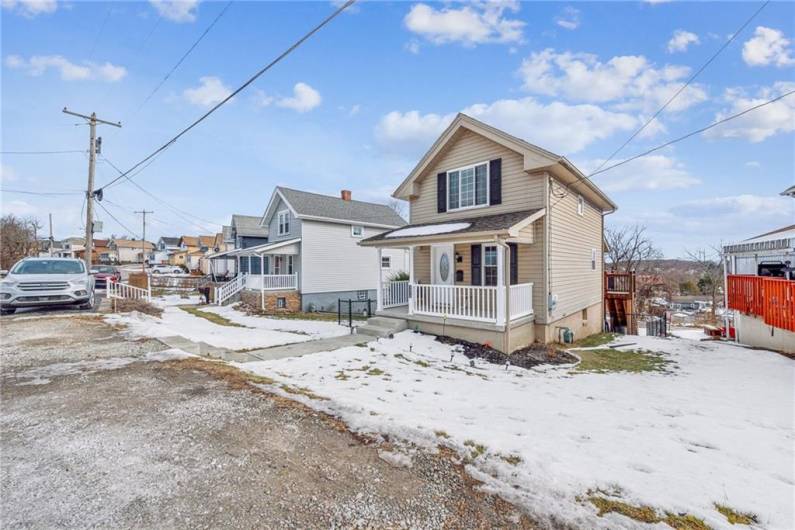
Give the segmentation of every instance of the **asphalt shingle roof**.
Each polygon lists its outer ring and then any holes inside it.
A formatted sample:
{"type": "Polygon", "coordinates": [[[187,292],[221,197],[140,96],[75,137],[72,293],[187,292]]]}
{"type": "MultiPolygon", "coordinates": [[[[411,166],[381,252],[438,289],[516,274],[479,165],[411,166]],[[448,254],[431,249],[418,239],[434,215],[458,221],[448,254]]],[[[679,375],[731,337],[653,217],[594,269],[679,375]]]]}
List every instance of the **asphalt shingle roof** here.
{"type": "Polygon", "coordinates": [[[179,237],[168,237],[164,236],[160,238],[167,246],[178,246],[179,244],[179,237]]]}
{"type": "Polygon", "coordinates": [[[354,200],[346,201],[340,198],[308,192],[279,187],[278,189],[299,216],[322,217],[337,220],[376,224],[400,227],[406,225],[406,221],[391,208],[385,205],[354,200]]]}
{"type": "Polygon", "coordinates": [[[458,230],[441,232],[436,234],[429,234],[429,236],[440,235],[448,235],[455,236],[466,233],[487,232],[505,230],[515,225],[530,216],[539,211],[539,209],[530,209],[521,211],[504,213],[491,215],[459,219],[454,219],[430,223],[412,224],[404,226],[398,229],[387,231],[362,241],[369,242],[385,240],[401,241],[401,239],[416,238],[422,238],[422,235],[412,235],[387,237],[390,233],[407,228],[428,227],[432,227],[437,225],[462,224],[469,224],[469,226],[458,230]]]}
{"type": "Polygon", "coordinates": [[[236,230],[237,236],[258,237],[267,237],[269,233],[268,228],[260,226],[261,217],[257,216],[251,216],[234,214],[232,217],[232,223],[236,230]]]}

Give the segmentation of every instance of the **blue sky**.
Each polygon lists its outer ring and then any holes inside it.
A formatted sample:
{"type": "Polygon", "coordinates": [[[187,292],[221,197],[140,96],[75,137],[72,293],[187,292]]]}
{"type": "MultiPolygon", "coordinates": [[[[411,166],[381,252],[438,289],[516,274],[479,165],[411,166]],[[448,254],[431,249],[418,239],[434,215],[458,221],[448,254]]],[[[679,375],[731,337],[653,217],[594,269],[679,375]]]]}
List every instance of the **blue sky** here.
{"type": "MultiPolygon", "coordinates": [[[[587,173],[621,145],[761,4],[742,2],[722,3],[638,2],[608,3],[458,3],[364,2],[335,21],[167,151],[134,180],[195,220],[155,201],[128,183],[108,188],[104,206],[138,236],[141,222],[132,210],[155,209],[146,237],[207,232],[228,221],[232,213],[261,215],[274,186],[281,185],[333,194],[346,187],[359,199],[383,202],[457,112],[462,111],[567,157],[587,173]]],[[[125,170],[205,111],[337,7],[330,2],[236,2],[155,95],[143,105],[148,94],[226,5],[218,2],[71,2],[2,0],[2,151],[79,150],[87,146],[88,128],[60,112],[63,107],[124,123],[122,129],[99,127],[105,157],[125,170]]],[[[607,226],[641,222],[668,257],[682,256],[689,249],[745,238],[795,221],[795,201],[777,195],[795,182],[795,96],[593,179],[620,205],[607,226]]],[[[770,3],[665,113],[616,157],[623,159],[795,88],[795,3],[770,3]]],[[[2,184],[5,189],[69,192],[85,187],[87,158],[78,153],[55,155],[2,155],[2,184]]],[[[82,196],[48,197],[2,193],[2,212],[54,218],[56,238],[81,233],[82,196]]],[[[107,234],[127,233],[104,210],[96,209],[107,234]]],[[[100,185],[114,178],[114,169],[100,160],[96,182],[100,185]]]]}

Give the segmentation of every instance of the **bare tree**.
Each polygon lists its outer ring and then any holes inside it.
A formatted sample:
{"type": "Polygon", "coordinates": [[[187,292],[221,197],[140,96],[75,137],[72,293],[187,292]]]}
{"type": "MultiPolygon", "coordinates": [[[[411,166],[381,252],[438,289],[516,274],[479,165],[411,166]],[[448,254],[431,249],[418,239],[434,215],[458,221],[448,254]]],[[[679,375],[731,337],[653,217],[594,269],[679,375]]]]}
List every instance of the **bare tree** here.
{"type": "Polygon", "coordinates": [[[0,218],[0,268],[7,269],[19,260],[27,256],[36,255],[38,252],[38,242],[36,239],[36,232],[41,226],[36,218],[19,218],[12,214],[8,214],[0,218]]]}
{"type": "Polygon", "coordinates": [[[388,201],[386,205],[401,217],[405,220],[407,220],[406,211],[406,202],[398,199],[393,198],[388,201]]]}
{"type": "Polygon", "coordinates": [[[650,260],[662,258],[662,252],[654,246],[651,240],[646,233],[646,227],[638,224],[616,228],[606,228],[605,233],[606,242],[608,247],[607,252],[610,270],[614,272],[624,272],[635,271],[644,263],[650,260]]]}
{"type": "Polygon", "coordinates": [[[702,294],[710,296],[712,304],[711,311],[711,318],[714,323],[717,303],[723,281],[723,259],[721,247],[718,246],[707,249],[701,248],[694,251],[686,251],[687,258],[692,261],[698,270],[699,276],[697,284],[698,289],[702,294]]]}

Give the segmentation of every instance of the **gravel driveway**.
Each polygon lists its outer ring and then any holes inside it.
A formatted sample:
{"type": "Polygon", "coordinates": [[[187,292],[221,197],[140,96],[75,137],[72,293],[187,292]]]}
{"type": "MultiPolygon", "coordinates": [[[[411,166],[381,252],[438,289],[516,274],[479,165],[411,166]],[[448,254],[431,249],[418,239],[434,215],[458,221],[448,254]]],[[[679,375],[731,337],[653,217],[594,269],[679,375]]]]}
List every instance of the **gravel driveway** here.
{"type": "Polygon", "coordinates": [[[99,319],[87,317],[3,319],[1,352],[2,410],[0,414],[1,513],[3,527],[236,527],[304,528],[361,527],[464,528],[533,527],[532,523],[505,501],[477,491],[477,485],[449,455],[415,452],[410,468],[382,455],[392,449],[386,442],[376,443],[353,436],[338,421],[253,387],[244,375],[222,364],[196,359],[163,362],[147,361],[147,355],[165,348],[156,341],[127,341],[99,319]]]}

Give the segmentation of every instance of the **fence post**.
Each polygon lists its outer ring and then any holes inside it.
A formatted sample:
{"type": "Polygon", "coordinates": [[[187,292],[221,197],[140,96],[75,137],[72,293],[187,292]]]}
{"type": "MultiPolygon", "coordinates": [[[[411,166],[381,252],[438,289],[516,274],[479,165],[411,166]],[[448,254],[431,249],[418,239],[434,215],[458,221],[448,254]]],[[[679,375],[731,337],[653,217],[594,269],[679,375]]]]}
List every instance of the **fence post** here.
{"type": "Polygon", "coordinates": [[[147,278],[147,302],[151,302],[151,277],[148,273],[147,278]]]}
{"type": "Polygon", "coordinates": [[[337,306],[338,310],[338,325],[341,325],[341,304],[342,300],[338,298],[338,302],[337,306]]]}
{"type": "Polygon", "coordinates": [[[348,301],[348,321],[349,319],[348,327],[352,327],[352,301],[350,298],[348,301]]]}
{"type": "Polygon", "coordinates": [[[373,316],[372,312],[372,308],[371,306],[372,300],[368,298],[367,301],[367,311],[368,317],[369,317],[373,316]]]}

